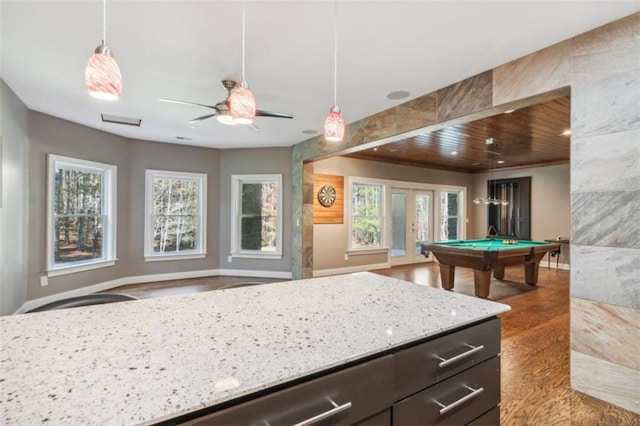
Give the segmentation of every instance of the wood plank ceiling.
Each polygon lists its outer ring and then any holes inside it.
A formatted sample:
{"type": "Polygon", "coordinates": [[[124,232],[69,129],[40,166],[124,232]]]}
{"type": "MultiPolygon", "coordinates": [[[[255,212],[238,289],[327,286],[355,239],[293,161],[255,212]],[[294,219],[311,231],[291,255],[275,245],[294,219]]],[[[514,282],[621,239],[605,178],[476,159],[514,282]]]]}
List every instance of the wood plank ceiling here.
{"type": "Polygon", "coordinates": [[[519,109],[509,113],[503,113],[475,121],[464,123],[390,143],[377,148],[369,149],[346,155],[352,158],[471,173],[475,173],[495,169],[530,167],[568,163],[570,152],[570,136],[562,133],[570,129],[570,98],[566,96],[519,109]],[[494,144],[488,144],[487,139],[492,139],[494,144]]]}

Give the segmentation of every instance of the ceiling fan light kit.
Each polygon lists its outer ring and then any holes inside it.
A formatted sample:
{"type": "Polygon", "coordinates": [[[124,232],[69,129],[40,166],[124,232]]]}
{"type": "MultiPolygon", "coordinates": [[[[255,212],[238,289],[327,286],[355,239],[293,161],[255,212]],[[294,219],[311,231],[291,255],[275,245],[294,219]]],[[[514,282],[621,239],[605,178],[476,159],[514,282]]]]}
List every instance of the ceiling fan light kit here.
{"type": "Polygon", "coordinates": [[[118,100],[122,92],[122,78],[119,67],[110,49],[106,44],[106,0],[103,0],[103,34],[102,43],[97,47],[87,63],[85,70],[85,84],[89,94],[93,97],[104,100],[118,100]]]}
{"type": "Polygon", "coordinates": [[[337,0],[335,0],[334,3],[334,104],[325,120],[324,127],[324,132],[325,140],[329,142],[339,142],[343,140],[345,128],[344,118],[337,104],[337,0]]]}
{"type": "Polygon", "coordinates": [[[255,99],[253,94],[244,80],[240,85],[235,88],[229,99],[229,107],[232,118],[238,124],[252,124],[256,115],[256,108],[255,99]]]}

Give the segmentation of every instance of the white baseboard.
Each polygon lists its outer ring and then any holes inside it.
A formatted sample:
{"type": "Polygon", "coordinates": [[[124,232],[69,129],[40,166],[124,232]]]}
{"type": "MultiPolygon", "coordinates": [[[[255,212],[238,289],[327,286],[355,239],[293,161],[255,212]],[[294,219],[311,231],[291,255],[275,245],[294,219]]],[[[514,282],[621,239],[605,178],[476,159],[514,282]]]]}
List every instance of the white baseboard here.
{"type": "Polygon", "coordinates": [[[292,279],[292,272],[268,271],[242,270],[226,269],[220,269],[218,275],[223,276],[229,276],[252,277],[270,278],[285,279],[292,279]]]}
{"type": "Polygon", "coordinates": [[[204,277],[221,276],[257,277],[266,278],[291,279],[292,272],[266,271],[239,270],[221,269],[215,269],[213,270],[204,270],[159,274],[125,277],[76,289],[26,301],[25,303],[16,310],[14,314],[21,314],[39,306],[52,302],[68,298],[75,297],[107,290],[125,285],[152,282],[175,280],[204,277]]]}
{"type": "Polygon", "coordinates": [[[313,271],[313,277],[319,277],[352,273],[369,271],[381,269],[386,269],[390,267],[388,263],[379,263],[377,264],[372,264],[356,266],[340,268],[331,269],[317,270],[313,271]]]}
{"type": "MultiPolygon", "coordinates": [[[[557,269],[568,270],[570,270],[570,264],[560,263],[559,262],[557,269]]],[[[555,263],[552,261],[549,267],[546,262],[541,262],[540,265],[546,268],[553,269],[557,268],[556,267],[555,263]]]]}

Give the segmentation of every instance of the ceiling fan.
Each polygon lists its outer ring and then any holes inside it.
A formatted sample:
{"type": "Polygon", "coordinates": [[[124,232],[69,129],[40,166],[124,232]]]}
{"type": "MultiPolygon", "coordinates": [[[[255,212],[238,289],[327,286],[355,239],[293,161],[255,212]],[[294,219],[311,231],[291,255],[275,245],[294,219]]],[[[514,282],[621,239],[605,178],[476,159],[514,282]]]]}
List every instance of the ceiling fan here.
{"type": "MultiPolygon", "coordinates": [[[[222,84],[227,91],[227,97],[214,105],[209,105],[192,102],[160,98],[160,101],[165,102],[189,105],[196,105],[215,110],[212,114],[208,114],[200,117],[195,118],[188,123],[193,124],[214,117],[222,124],[231,125],[239,124],[234,121],[229,109],[229,98],[233,90],[236,86],[238,82],[227,79],[222,80],[222,84]]],[[[262,110],[256,110],[256,116],[293,119],[292,115],[284,113],[273,112],[262,110]]],[[[249,125],[254,130],[258,130],[254,125],[249,125]]]]}

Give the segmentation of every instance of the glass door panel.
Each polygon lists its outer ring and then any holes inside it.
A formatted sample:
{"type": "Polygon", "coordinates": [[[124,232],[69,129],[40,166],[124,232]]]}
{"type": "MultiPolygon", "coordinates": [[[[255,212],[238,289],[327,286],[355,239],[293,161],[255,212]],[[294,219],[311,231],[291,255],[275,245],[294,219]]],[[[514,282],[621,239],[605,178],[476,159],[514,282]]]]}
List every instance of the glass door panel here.
{"type": "Polygon", "coordinates": [[[422,262],[432,259],[423,256],[420,252],[422,242],[431,241],[433,233],[433,192],[429,191],[398,188],[392,188],[391,203],[391,265],[398,265],[422,262]]]}
{"type": "Polygon", "coordinates": [[[392,192],[391,213],[391,257],[403,257],[407,255],[407,193],[392,192]]]}
{"type": "MultiPolygon", "coordinates": [[[[414,248],[413,252],[414,256],[421,256],[421,244],[433,240],[431,232],[432,224],[432,191],[414,191],[414,211],[413,234],[414,248]]],[[[415,259],[416,261],[421,259],[415,259]]]]}

